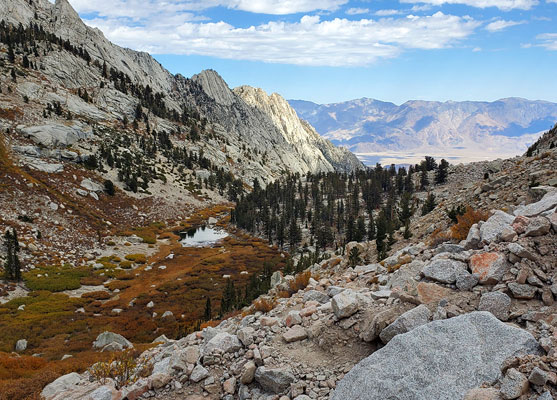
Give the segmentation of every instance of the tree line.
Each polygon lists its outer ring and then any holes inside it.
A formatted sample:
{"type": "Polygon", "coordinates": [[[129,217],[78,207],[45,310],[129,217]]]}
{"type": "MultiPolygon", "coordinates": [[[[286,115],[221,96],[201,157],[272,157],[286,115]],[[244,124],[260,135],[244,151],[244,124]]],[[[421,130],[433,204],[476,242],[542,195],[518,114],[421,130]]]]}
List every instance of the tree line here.
{"type": "MultiPolygon", "coordinates": [[[[414,166],[396,168],[394,164],[386,169],[379,164],[375,167],[349,174],[336,172],[303,175],[291,174],[262,188],[261,184],[255,179],[252,192],[240,196],[230,220],[239,227],[253,234],[263,236],[271,243],[295,253],[300,246],[305,232],[308,238],[303,245],[320,250],[329,248],[340,249],[347,243],[353,241],[376,240],[379,260],[384,258],[395,239],[394,232],[403,227],[405,238],[411,237],[410,220],[418,205],[413,193],[417,190],[427,190],[430,184],[428,176],[430,171],[435,171],[435,183],[443,183],[447,180],[449,162],[442,159],[438,166],[433,157],[428,157],[421,163],[414,166]]],[[[430,193],[422,208],[422,214],[426,214],[435,207],[435,197],[430,193]]]]}

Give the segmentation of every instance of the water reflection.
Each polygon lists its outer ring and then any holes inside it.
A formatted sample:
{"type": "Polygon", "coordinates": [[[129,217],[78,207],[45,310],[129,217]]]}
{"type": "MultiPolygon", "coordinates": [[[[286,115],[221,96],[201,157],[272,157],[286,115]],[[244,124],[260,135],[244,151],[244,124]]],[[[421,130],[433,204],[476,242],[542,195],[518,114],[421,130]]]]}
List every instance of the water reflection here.
{"type": "Polygon", "coordinates": [[[222,230],[207,227],[203,226],[205,227],[196,228],[185,231],[180,233],[181,239],[182,237],[181,243],[183,247],[203,247],[212,245],[217,242],[227,237],[228,233],[222,230]]]}

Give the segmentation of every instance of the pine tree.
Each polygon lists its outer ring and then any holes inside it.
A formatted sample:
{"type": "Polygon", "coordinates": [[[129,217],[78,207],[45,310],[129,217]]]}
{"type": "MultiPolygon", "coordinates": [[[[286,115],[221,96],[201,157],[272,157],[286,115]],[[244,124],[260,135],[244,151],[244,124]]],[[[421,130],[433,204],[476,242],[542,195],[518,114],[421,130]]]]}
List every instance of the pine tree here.
{"type": "Polygon", "coordinates": [[[435,181],[438,185],[439,184],[445,183],[448,175],[448,171],[449,163],[444,159],[442,159],[436,172],[435,181]]]}
{"type": "Polygon", "coordinates": [[[20,248],[17,236],[17,232],[14,228],[12,232],[7,230],[4,237],[5,239],[5,245],[7,249],[7,260],[4,267],[5,271],[5,278],[9,280],[21,281],[21,266],[20,261],[18,255],[20,248]]]}
{"type": "Polygon", "coordinates": [[[8,59],[10,63],[14,63],[15,61],[15,54],[12,45],[10,44],[8,48],[8,59]]]}
{"type": "Polygon", "coordinates": [[[386,256],[387,251],[388,249],[388,245],[385,241],[387,234],[388,224],[385,215],[384,211],[382,210],[379,215],[376,225],[376,244],[378,256],[378,261],[383,260],[386,256]]]}
{"type": "Polygon", "coordinates": [[[426,169],[425,163],[422,163],[420,179],[420,189],[424,191],[429,184],[429,181],[427,167],[426,169]]]}
{"type": "Polygon", "coordinates": [[[204,314],[204,320],[207,321],[211,320],[212,318],[212,312],[211,301],[210,297],[207,297],[206,302],[204,314]]]}
{"type": "Polygon", "coordinates": [[[355,233],[355,239],[358,243],[359,242],[363,241],[365,237],[367,232],[364,217],[360,216],[357,221],[357,225],[355,233]]]}
{"type": "Polygon", "coordinates": [[[422,216],[426,215],[434,209],[436,205],[435,199],[435,195],[433,193],[429,193],[427,198],[422,208],[422,216]]]}
{"type": "Polygon", "coordinates": [[[410,193],[406,192],[405,191],[401,197],[399,204],[400,209],[399,214],[400,221],[404,224],[406,224],[409,220],[413,214],[413,211],[410,202],[411,204],[411,197],[410,193]]]}
{"type": "Polygon", "coordinates": [[[369,216],[370,218],[368,225],[368,240],[374,240],[376,237],[376,232],[374,219],[372,214],[371,212],[369,216]]]}

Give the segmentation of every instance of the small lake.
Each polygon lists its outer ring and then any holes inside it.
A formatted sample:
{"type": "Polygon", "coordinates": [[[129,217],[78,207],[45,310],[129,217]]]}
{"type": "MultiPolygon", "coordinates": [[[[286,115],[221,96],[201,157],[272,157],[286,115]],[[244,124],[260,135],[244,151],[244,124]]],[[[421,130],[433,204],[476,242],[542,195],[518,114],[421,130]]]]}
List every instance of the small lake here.
{"type": "Polygon", "coordinates": [[[210,246],[223,239],[227,237],[228,233],[223,230],[213,228],[205,227],[201,227],[199,228],[191,229],[187,231],[180,232],[181,239],[181,243],[183,247],[201,247],[210,246]]]}

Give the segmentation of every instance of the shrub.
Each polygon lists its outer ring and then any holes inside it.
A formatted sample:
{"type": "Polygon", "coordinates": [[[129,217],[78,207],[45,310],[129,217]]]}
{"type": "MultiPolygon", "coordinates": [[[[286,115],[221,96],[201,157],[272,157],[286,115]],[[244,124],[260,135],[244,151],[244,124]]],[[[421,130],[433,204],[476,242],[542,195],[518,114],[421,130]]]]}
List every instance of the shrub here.
{"type": "Polygon", "coordinates": [[[459,206],[453,206],[450,210],[446,210],[447,215],[455,225],[458,222],[457,217],[465,214],[467,210],[465,206],[461,205],[457,205],[459,206]]]}
{"type": "Polygon", "coordinates": [[[40,290],[45,290],[53,292],[58,292],[66,290],[73,290],[81,287],[81,279],[90,275],[91,271],[90,269],[85,267],[75,268],[68,266],[58,267],[60,266],[50,266],[46,267],[41,267],[23,274],[24,281],[29,289],[37,291],[40,290]]]}
{"type": "Polygon", "coordinates": [[[139,264],[143,264],[146,263],[146,256],[143,254],[130,254],[125,256],[126,260],[134,262],[139,264]]]}
{"type": "Polygon", "coordinates": [[[266,313],[270,311],[276,306],[275,302],[269,299],[265,298],[262,298],[255,300],[253,304],[255,310],[257,313],[257,311],[266,313]]]}
{"type": "Polygon", "coordinates": [[[294,293],[298,292],[298,291],[306,288],[308,284],[311,277],[311,272],[309,271],[305,271],[295,276],[294,282],[293,280],[289,283],[289,287],[291,292],[294,293]]]}
{"type": "Polygon", "coordinates": [[[121,281],[119,280],[114,280],[116,281],[112,281],[104,285],[109,289],[112,290],[112,291],[118,289],[118,290],[122,290],[127,288],[131,286],[132,285],[128,282],[121,281]]]}
{"type": "Polygon", "coordinates": [[[105,291],[97,291],[93,292],[85,293],[80,297],[87,299],[100,300],[106,300],[110,298],[111,297],[109,293],[105,291]]]}
{"type": "Polygon", "coordinates": [[[90,276],[84,277],[80,279],[80,284],[84,286],[97,286],[101,285],[108,279],[106,276],[102,276],[94,275],[95,276],[90,276]]]}
{"type": "Polygon", "coordinates": [[[457,216],[457,223],[450,228],[450,232],[451,238],[459,241],[466,239],[469,231],[472,226],[480,221],[484,221],[488,219],[489,216],[487,212],[478,211],[474,210],[470,207],[467,207],[466,211],[463,215],[457,216]]]}
{"type": "Polygon", "coordinates": [[[136,382],[139,378],[148,376],[152,370],[152,366],[149,359],[142,357],[137,359],[134,350],[128,350],[121,353],[113,355],[109,361],[103,362],[98,362],[91,367],[90,372],[92,377],[100,383],[104,385],[108,379],[112,379],[115,383],[117,389],[136,382]]]}
{"type": "Polygon", "coordinates": [[[129,269],[133,266],[133,262],[128,260],[127,260],[120,263],[120,267],[124,269],[129,269]]]}

